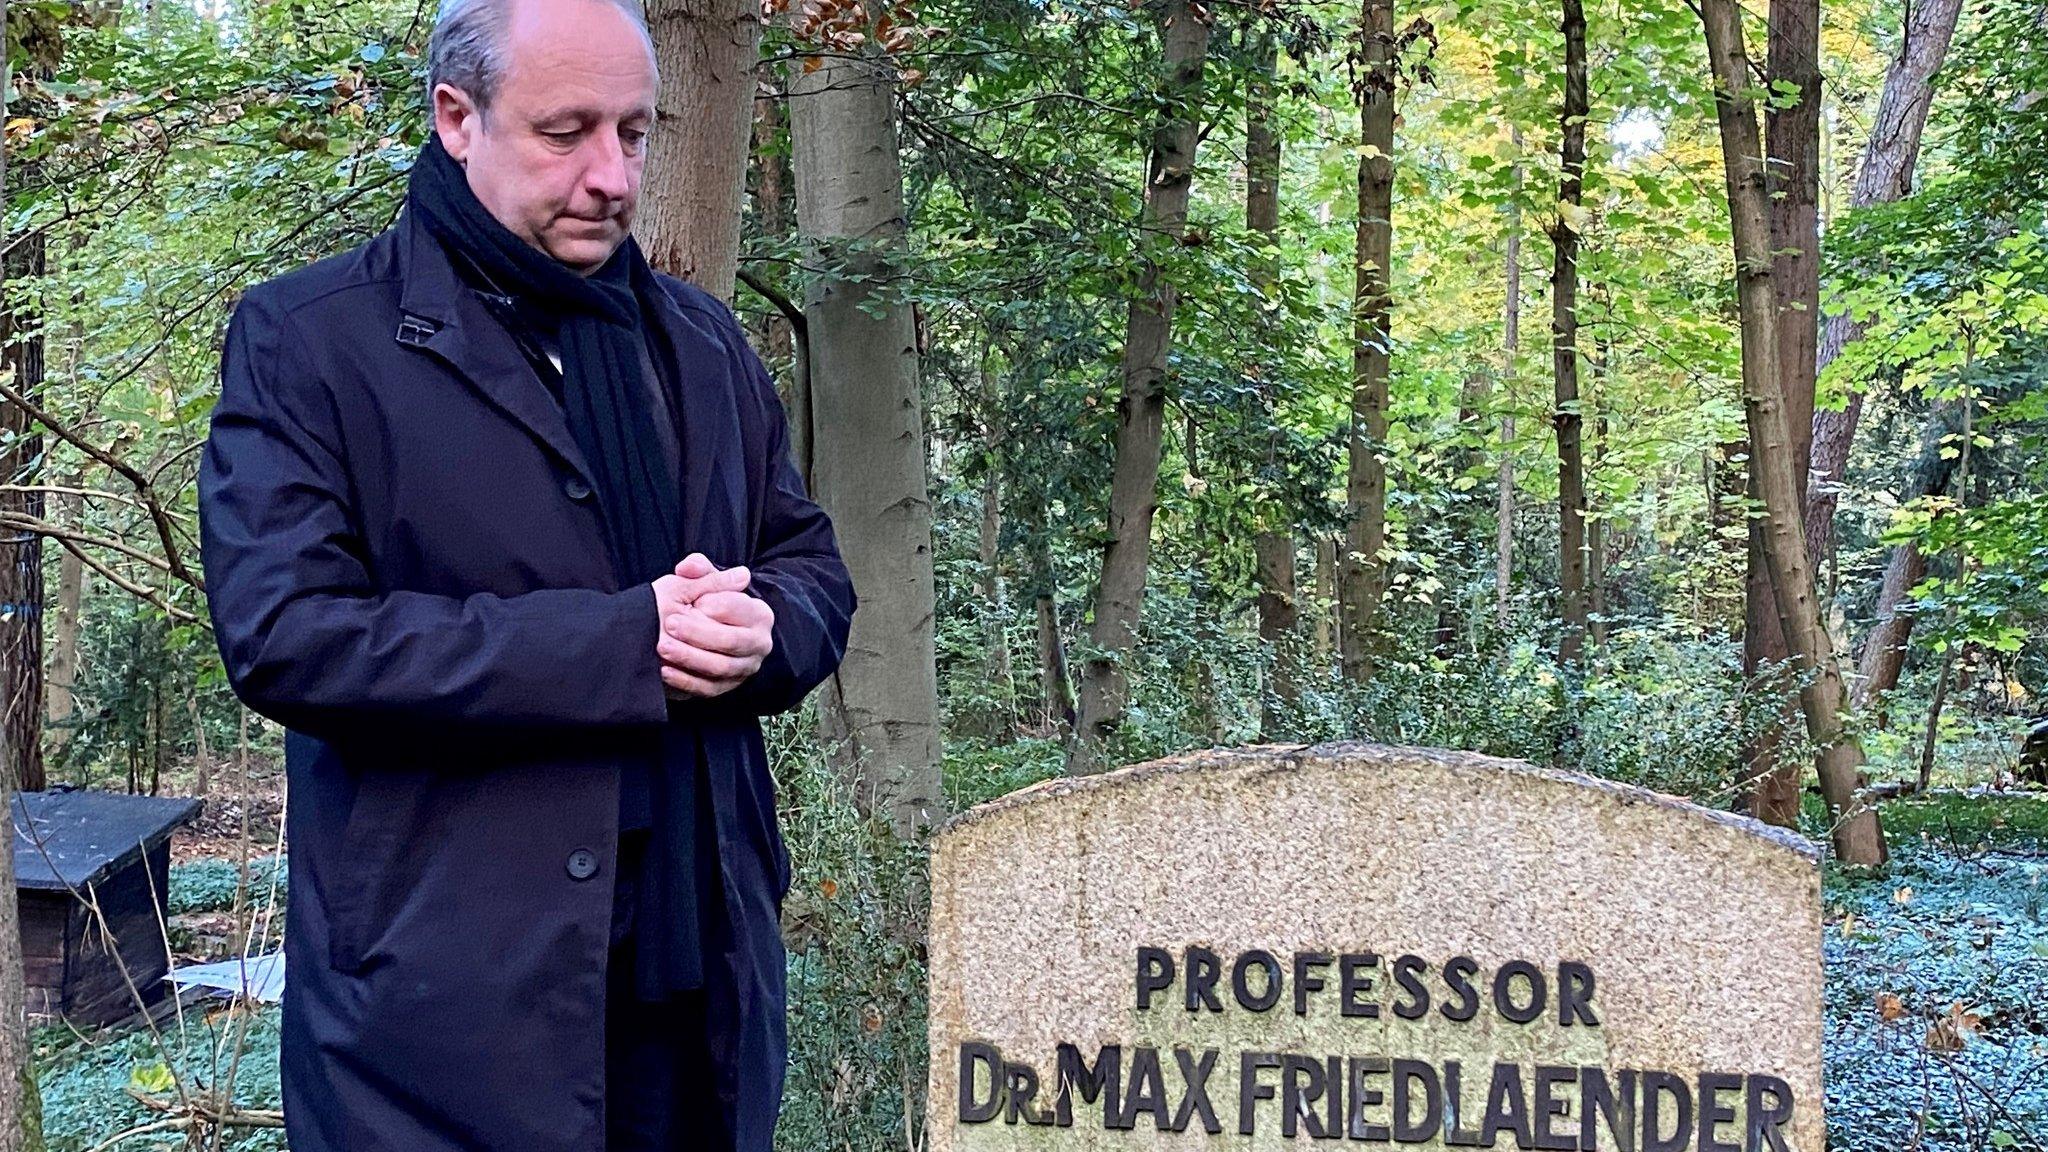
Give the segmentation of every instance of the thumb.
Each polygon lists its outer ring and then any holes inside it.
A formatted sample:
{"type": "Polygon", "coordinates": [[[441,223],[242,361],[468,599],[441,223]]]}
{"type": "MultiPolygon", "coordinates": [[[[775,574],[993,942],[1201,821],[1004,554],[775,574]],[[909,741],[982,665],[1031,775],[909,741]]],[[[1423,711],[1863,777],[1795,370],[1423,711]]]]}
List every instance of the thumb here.
{"type": "Polygon", "coordinates": [[[674,571],[677,576],[690,580],[700,579],[718,570],[704,554],[695,551],[678,563],[674,571]]]}

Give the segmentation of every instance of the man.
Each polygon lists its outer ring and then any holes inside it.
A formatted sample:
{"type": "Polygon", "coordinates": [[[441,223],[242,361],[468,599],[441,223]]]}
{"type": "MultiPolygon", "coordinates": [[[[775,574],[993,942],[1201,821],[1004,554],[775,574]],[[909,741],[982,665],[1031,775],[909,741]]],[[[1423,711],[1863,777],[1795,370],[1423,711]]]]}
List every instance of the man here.
{"type": "Polygon", "coordinates": [[[786,1059],[781,903],[790,883],[758,717],[791,708],[838,666],[856,600],[826,517],[804,493],[772,384],[728,308],[697,288],[650,270],[629,235],[657,85],[654,55],[635,0],[445,0],[430,45],[432,124],[396,226],[361,247],[248,290],[231,319],[199,487],[209,605],[229,679],[244,702],[286,727],[290,901],[280,1076],[293,1152],[544,1152],[770,1147],[786,1059]]]}

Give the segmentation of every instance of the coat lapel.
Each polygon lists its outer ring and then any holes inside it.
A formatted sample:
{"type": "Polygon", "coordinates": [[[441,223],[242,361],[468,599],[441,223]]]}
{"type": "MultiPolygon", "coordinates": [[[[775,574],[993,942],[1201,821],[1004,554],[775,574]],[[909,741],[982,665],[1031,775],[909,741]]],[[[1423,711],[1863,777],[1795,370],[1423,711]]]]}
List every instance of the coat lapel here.
{"type": "Polygon", "coordinates": [[[682,455],[685,552],[700,551],[723,567],[750,562],[731,516],[713,516],[714,506],[722,505],[728,513],[744,507],[735,482],[744,478],[733,377],[736,369],[723,341],[704,323],[686,313],[666,287],[656,314],[676,355],[678,396],[672,397],[682,417],[682,455]]]}
{"type": "MultiPolygon", "coordinates": [[[[441,358],[484,398],[524,428],[590,484],[595,480],[559,409],[511,337],[460,280],[440,245],[416,221],[403,222],[401,320],[395,339],[441,358]]],[[[742,443],[734,395],[736,374],[744,369],[715,329],[687,312],[666,287],[653,316],[662,325],[678,360],[676,408],[680,414],[684,550],[701,551],[723,566],[748,562],[736,513],[744,508],[742,443]]]]}
{"type": "Polygon", "coordinates": [[[445,253],[415,219],[404,228],[401,309],[403,315],[395,338],[401,343],[420,348],[445,362],[479,393],[546,446],[586,482],[593,482],[592,472],[568,428],[565,417],[508,332],[459,279],[445,253]]]}

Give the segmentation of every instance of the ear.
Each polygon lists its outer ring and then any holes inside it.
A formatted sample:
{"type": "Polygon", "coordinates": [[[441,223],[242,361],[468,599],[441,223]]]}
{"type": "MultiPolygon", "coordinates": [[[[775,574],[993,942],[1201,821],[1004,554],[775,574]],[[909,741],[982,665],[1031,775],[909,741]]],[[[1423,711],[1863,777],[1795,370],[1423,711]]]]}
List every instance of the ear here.
{"type": "Polygon", "coordinates": [[[436,86],[433,92],[433,125],[440,138],[443,149],[458,163],[464,162],[476,136],[483,130],[483,114],[469,94],[444,82],[436,86]]]}

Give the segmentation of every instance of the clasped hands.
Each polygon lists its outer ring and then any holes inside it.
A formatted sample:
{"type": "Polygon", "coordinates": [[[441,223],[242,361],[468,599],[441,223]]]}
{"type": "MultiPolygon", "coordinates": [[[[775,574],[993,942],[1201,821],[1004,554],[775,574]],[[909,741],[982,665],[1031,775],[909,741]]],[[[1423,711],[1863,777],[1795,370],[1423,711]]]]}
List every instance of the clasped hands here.
{"type": "Polygon", "coordinates": [[[756,672],[772,649],[773,611],[765,601],[746,593],[751,573],[743,566],[719,569],[701,553],[692,553],[653,584],[661,630],[657,644],[665,690],[671,699],[710,698],[730,691],[756,672]]]}

